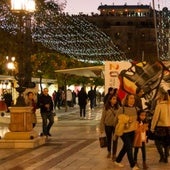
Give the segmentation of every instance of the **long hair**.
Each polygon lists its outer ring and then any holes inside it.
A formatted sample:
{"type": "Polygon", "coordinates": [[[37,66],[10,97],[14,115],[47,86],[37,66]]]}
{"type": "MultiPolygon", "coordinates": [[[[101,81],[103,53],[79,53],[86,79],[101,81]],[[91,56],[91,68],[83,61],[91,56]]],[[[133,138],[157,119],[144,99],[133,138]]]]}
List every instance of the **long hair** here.
{"type": "Polygon", "coordinates": [[[144,111],[146,110],[141,109],[137,111],[137,121],[140,122],[142,121],[143,123],[147,123],[147,118],[146,118],[143,120],[140,119],[140,114],[147,111],[144,111]]]}
{"type": "Polygon", "coordinates": [[[135,95],[133,94],[127,94],[123,100],[122,101],[122,105],[128,107],[128,101],[130,96],[134,96],[135,98],[135,95]]]}
{"type": "Polygon", "coordinates": [[[113,94],[112,94],[110,95],[109,96],[105,104],[105,110],[108,110],[113,107],[116,111],[117,110],[119,106],[118,101],[114,104],[114,106],[111,105],[111,99],[114,97],[116,97],[117,100],[117,95],[113,94]]]}
{"type": "Polygon", "coordinates": [[[168,101],[169,97],[168,99],[169,94],[166,92],[162,92],[161,96],[163,101],[167,101],[166,100],[168,101]]]}

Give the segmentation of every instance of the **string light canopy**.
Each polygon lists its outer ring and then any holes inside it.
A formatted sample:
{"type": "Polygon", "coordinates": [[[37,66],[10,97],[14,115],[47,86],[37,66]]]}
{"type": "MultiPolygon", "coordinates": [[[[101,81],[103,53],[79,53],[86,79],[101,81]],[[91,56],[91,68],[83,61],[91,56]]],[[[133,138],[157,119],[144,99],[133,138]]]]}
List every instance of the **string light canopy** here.
{"type": "Polygon", "coordinates": [[[160,9],[159,8],[160,13],[159,11],[158,20],[157,27],[159,35],[158,33],[158,42],[159,54],[159,58],[162,60],[170,60],[170,57],[168,52],[169,52],[170,35],[169,26],[170,28],[170,10],[169,12],[168,8],[164,7],[162,11],[161,12],[160,9]]]}
{"type": "MultiPolygon", "coordinates": [[[[73,57],[77,59],[86,60],[98,60],[102,61],[107,60],[126,60],[125,54],[116,47],[112,41],[110,37],[109,37],[95,26],[91,23],[86,20],[83,16],[70,16],[60,12],[57,4],[52,1],[46,2],[44,1],[43,5],[39,4],[33,18],[32,25],[32,35],[33,41],[41,44],[48,48],[67,55],[73,57]]],[[[9,16],[13,19],[9,20],[14,22],[11,23],[7,22],[8,20],[4,22],[3,21],[4,25],[1,25],[1,29],[4,26],[9,30],[15,34],[15,32],[18,28],[17,23],[14,16],[11,17],[11,13],[8,13],[8,18],[9,16]]],[[[6,15],[7,18],[7,12],[6,15]]],[[[7,9],[8,12],[8,8],[7,9]]]]}
{"type": "Polygon", "coordinates": [[[72,16],[61,14],[60,15],[56,16],[55,20],[49,20],[44,23],[46,24],[40,24],[36,26],[36,30],[33,35],[33,37],[36,42],[40,42],[49,48],[79,59],[98,60],[121,60],[126,58],[123,58],[123,53],[116,47],[108,36],[101,31],[95,26],[87,21],[82,17],[78,16],[72,16]]]}

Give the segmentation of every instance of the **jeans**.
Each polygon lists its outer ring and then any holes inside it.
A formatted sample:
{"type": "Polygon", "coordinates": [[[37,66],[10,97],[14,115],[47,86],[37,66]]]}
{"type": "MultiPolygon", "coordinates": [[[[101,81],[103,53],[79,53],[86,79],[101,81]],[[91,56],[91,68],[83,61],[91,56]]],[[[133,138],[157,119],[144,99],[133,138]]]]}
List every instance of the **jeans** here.
{"type": "MultiPolygon", "coordinates": [[[[141,146],[142,156],[143,162],[147,161],[146,160],[146,153],[145,142],[142,142],[142,148],[141,146]]],[[[137,156],[139,148],[140,147],[135,147],[134,150],[134,161],[137,162],[137,156]]]]}
{"type": "Polygon", "coordinates": [[[107,148],[108,152],[110,152],[111,154],[111,148],[112,146],[112,155],[116,155],[117,147],[118,140],[116,138],[115,142],[114,140],[112,144],[112,136],[114,132],[115,128],[112,126],[105,126],[105,131],[107,139],[107,148]]]}
{"type": "Polygon", "coordinates": [[[135,134],[133,130],[132,132],[124,133],[121,137],[121,138],[123,142],[123,146],[119,153],[118,157],[116,158],[116,162],[121,162],[125,154],[127,153],[128,159],[129,162],[131,167],[134,167],[135,166],[135,162],[133,158],[133,148],[134,134],[135,134]]]}
{"type": "Polygon", "coordinates": [[[52,113],[41,113],[42,120],[42,124],[43,134],[47,136],[49,133],[52,126],[54,122],[54,117],[52,113]],[[47,120],[49,120],[49,122],[47,125],[47,120]]]}

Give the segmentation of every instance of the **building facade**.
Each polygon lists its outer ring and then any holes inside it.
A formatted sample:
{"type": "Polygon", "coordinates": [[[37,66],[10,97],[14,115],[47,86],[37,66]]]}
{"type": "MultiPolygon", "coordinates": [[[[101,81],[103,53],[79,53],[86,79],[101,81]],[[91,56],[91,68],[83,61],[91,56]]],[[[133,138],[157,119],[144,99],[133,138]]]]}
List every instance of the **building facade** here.
{"type": "MultiPolygon", "coordinates": [[[[120,6],[110,5],[102,5],[97,8],[100,11],[100,15],[85,16],[87,20],[91,22],[98,27],[110,37],[115,45],[117,45],[120,50],[124,52],[128,59],[140,61],[153,61],[161,59],[162,54],[161,49],[164,53],[166,59],[169,49],[169,28],[168,24],[164,29],[160,23],[162,15],[162,12],[154,11],[151,6],[147,5],[124,5],[120,6]],[[161,29],[167,30],[163,33],[166,35],[159,35],[163,32],[161,29]],[[161,44],[160,37],[164,38],[161,44]],[[165,48],[165,44],[163,42],[167,42],[167,46],[165,48]],[[155,24],[156,26],[157,29],[155,29],[155,24]]],[[[163,9],[166,10],[168,9],[163,9]]]]}

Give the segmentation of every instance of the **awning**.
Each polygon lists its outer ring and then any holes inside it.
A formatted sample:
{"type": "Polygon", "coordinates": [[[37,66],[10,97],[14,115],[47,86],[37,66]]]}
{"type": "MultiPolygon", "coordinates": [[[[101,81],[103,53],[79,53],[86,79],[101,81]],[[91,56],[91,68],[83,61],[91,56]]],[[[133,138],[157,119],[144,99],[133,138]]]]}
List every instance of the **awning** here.
{"type": "Polygon", "coordinates": [[[94,67],[90,67],[76,68],[71,69],[57,70],[54,72],[59,73],[74,75],[88,77],[100,77],[104,69],[104,66],[92,66],[94,67]]]}

